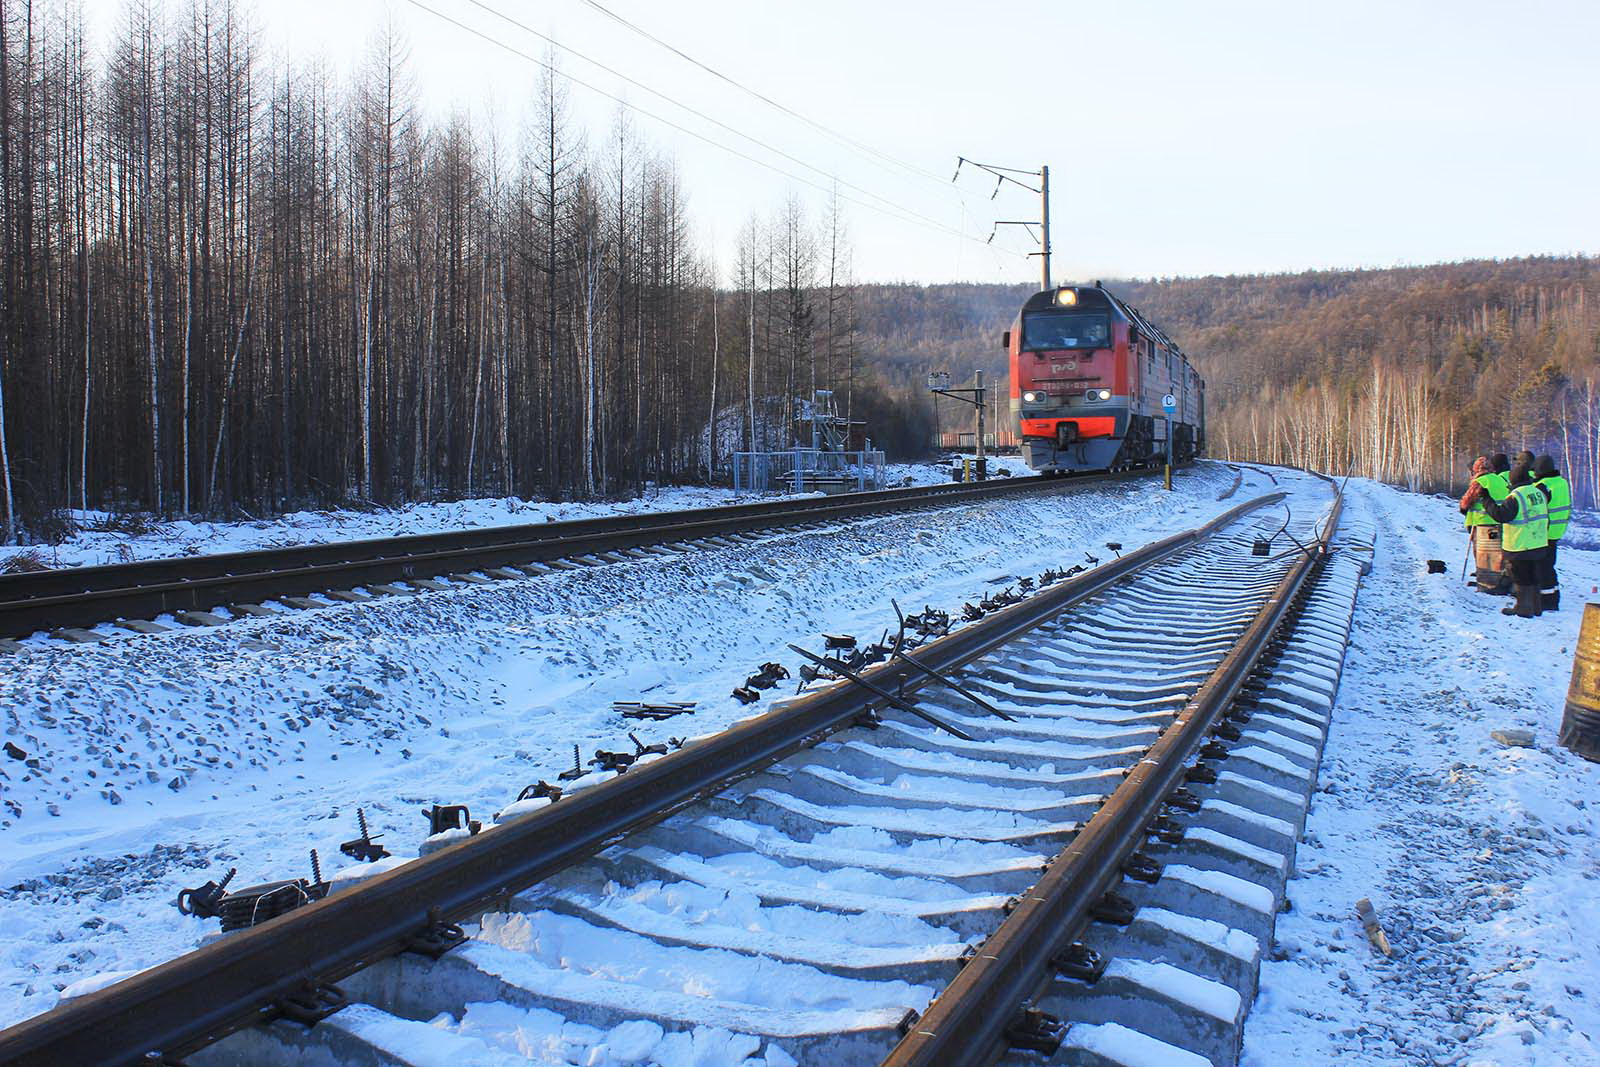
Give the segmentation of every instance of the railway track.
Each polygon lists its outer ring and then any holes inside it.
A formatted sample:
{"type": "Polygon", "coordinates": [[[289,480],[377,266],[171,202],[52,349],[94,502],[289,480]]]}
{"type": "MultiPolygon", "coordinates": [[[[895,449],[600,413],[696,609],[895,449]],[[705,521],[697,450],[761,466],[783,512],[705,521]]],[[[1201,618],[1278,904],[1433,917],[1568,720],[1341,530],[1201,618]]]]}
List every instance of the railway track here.
{"type": "Polygon", "coordinates": [[[536,1046],[554,1062],[620,1063],[660,1041],[722,1042],[759,1064],[971,1064],[995,1062],[1230,1064],[1291,861],[1336,685],[1364,546],[1359,535],[1334,552],[1338,498],[1320,524],[1283,521],[1277,493],[1071,579],[894,659],[568,797],[509,806],[494,826],[293,911],[0,1033],[0,1062],[11,1063],[462,1063],[526,1062],[505,1049],[536,1046]]]}
{"type": "Polygon", "coordinates": [[[1060,478],[1031,477],[910,488],[649,514],[491,528],[4,575],[0,575],[0,645],[16,650],[15,640],[43,632],[67,641],[92,642],[110,635],[93,627],[106,622],[126,633],[160,632],[175,625],[212,626],[239,616],[258,616],[442,589],[453,583],[483,583],[635,558],[676,548],[747,541],[772,531],[1036,492],[1056,492],[1149,472],[1115,472],[1060,478]],[[169,615],[170,625],[151,621],[169,615]]]}

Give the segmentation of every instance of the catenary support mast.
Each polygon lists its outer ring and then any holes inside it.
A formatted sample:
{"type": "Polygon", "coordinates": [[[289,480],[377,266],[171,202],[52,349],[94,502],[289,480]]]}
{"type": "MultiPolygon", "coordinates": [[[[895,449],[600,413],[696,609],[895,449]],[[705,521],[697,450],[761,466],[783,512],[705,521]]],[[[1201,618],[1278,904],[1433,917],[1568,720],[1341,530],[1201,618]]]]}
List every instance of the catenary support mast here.
{"type": "Polygon", "coordinates": [[[997,196],[1002,186],[1007,182],[1040,195],[1040,214],[1038,220],[997,220],[989,237],[991,243],[1000,226],[1021,226],[1034,236],[1041,249],[1028,255],[1041,257],[1041,289],[1047,290],[1052,288],[1048,165],[1043,165],[1036,171],[990,165],[958,157],[958,165],[953,181],[959,178],[961,167],[967,165],[980,169],[996,177],[996,184],[990,200],[997,196]],[[1039,184],[1034,186],[1011,175],[1022,175],[1037,179],[1039,184]]]}

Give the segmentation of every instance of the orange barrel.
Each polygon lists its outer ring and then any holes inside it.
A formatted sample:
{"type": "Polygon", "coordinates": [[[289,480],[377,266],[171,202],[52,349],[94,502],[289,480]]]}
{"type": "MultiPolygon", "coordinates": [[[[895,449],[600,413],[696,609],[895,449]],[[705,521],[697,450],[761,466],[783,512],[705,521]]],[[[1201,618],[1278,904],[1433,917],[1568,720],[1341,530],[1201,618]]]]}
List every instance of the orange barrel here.
{"type": "Polygon", "coordinates": [[[1574,655],[1574,662],[1559,739],[1563,746],[1591,761],[1600,762],[1600,603],[1590,602],[1585,605],[1580,632],[1574,655]]]}

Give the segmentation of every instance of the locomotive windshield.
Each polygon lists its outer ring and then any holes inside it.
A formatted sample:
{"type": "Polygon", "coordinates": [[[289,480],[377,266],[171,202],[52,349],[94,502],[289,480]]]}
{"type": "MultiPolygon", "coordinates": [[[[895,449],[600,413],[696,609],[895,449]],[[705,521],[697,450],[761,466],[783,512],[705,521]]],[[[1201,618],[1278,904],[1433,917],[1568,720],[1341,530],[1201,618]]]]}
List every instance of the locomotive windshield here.
{"type": "Polygon", "coordinates": [[[1084,312],[1046,311],[1024,315],[1022,350],[1047,350],[1106,347],[1109,343],[1109,319],[1104,313],[1084,312]]]}

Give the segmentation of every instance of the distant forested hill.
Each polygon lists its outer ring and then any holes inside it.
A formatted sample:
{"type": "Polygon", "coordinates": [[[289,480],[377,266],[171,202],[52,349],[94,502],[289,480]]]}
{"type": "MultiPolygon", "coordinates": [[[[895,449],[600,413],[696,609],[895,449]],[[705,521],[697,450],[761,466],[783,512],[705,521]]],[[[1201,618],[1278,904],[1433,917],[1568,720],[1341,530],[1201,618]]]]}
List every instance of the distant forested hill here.
{"type": "MultiPolygon", "coordinates": [[[[1595,436],[1600,427],[1600,275],[1587,257],[1540,257],[1387,269],[1144,281],[1106,281],[1108,287],[1152,317],[1196,359],[1209,383],[1213,455],[1345,470],[1418,486],[1457,481],[1473,455],[1489,450],[1549,452],[1574,472],[1583,499],[1591,503],[1600,468],[1595,436]]],[[[862,352],[892,387],[914,397],[928,368],[948,369],[959,379],[978,366],[1004,372],[998,341],[1029,286],[864,286],[858,300],[862,352]]]]}

